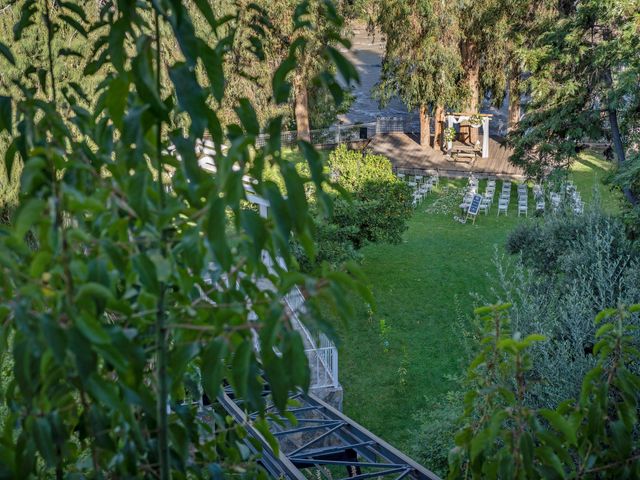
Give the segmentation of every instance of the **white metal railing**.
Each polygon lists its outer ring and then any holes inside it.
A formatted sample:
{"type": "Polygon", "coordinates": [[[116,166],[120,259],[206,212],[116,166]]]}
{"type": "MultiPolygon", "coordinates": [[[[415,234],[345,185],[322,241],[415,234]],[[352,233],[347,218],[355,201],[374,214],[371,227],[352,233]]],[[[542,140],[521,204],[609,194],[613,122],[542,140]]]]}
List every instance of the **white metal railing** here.
{"type": "MultiPolygon", "coordinates": [[[[310,130],[310,135],[311,143],[315,145],[335,145],[346,142],[351,142],[368,139],[377,134],[400,132],[409,133],[415,133],[419,131],[419,121],[417,115],[406,114],[406,115],[390,117],[378,117],[375,122],[352,124],[338,124],[322,129],[310,130]]],[[[291,145],[295,144],[297,140],[297,131],[286,131],[281,133],[281,145],[291,145]]],[[[269,134],[260,134],[256,139],[256,146],[263,146],[269,138],[269,134]]]]}
{"type": "Polygon", "coordinates": [[[283,299],[289,311],[289,318],[293,327],[302,334],[306,343],[306,347],[305,352],[308,358],[311,375],[310,387],[315,388],[332,387],[336,388],[339,386],[338,375],[338,353],[337,348],[331,339],[321,332],[317,332],[314,336],[300,319],[300,315],[306,313],[305,301],[304,296],[296,285],[283,299]]]}
{"type": "MultiPolygon", "coordinates": [[[[299,317],[306,315],[306,299],[298,287],[294,286],[283,298],[284,303],[288,311],[288,317],[293,328],[301,334],[305,343],[305,352],[308,359],[311,377],[310,382],[310,388],[315,389],[329,387],[337,388],[339,384],[338,371],[338,352],[337,348],[331,339],[323,333],[318,331],[312,333],[304,324],[299,317]]],[[[274,266],[276,262],[280,268],[286,270],[286,265],[282,257],[276,257],[274,262],[273,258],[265,251],[261,257],[271,274],[275,273],[274,266]]]]}

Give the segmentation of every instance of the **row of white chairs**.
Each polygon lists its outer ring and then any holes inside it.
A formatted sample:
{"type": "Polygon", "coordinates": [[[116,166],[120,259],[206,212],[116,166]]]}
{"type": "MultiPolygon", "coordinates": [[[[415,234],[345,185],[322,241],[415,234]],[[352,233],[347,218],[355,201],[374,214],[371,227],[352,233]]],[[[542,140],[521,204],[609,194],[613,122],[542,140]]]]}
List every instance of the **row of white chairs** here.
{"type": "Polygon", "coordinates": [[[502,184],[502,188],[500,196],[498,199],[498,207],[497,216],[500,216],[500,213],[504,213],[504,215],[508,215],[508,210],[510,202],[511,192],[511,182],[506,180],[502,184]]]}
{"type": "Polygon", "coordinates": [[[398,173],[398,178],[405,181],[413,190],[413,200],[412,202],[414,207],[421,203],[428,194],[432,191],[434,187],[438,185],[439,179],[438,174],[427,177],[420,175],[414,175],[411,180],[403,173],[398,173]]]}
{"type": "MultiPolygon", "coordinates": [[[[571,181],[567,181],[562,186],[559,192],[550,192],[549,199],[552,207],[555,212],[564,201],[569,202],[571,207],[576,214],[582,214],[584,210],[584,205],[579,192],[571,181]]],[[[507,216],[511,198],[512,185],[510,181],[504,180],[498,198],[498,217],[502,213],[507,216]]],[[[517,211],[518,216],[524,215],[528,217],[529,186],[525,183],[516,185],[518,198],[517,211]]],[[[478,193],[479,180],[472,175],[468,181],[460,208],[464,212],[468,210],[474,195],[478,193]]],[[[493,202],[496,190],[496,180],[488,179],[479,209],[487,214],[493,202]]],[[[543,187],[539,184],[533,184],[532,190],[537,212],[544,212],[546,207],[545,194],[543,187]]]]}
{"type": "Polygon", "coordinates": [[[581,215],[584,211],[584,202],[582,201],[580,193],[571,181],[567,181],[562,186],[559,192],[550,192],[550,200],[552,208],[554,212],[558,210],[564,201],[568,203],[575,213],[581,215]]]}

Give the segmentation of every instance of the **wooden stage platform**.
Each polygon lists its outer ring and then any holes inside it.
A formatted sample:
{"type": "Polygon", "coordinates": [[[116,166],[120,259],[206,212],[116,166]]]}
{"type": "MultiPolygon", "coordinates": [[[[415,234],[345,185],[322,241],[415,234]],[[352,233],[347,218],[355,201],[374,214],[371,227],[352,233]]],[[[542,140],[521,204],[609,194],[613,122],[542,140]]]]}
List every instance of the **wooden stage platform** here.
{"type": "Polygon", "coordinates": [[[492,136],[489,141],[489,158],[481,158],[479,155],[475,161],[461,160],[454,160],[446,156],[442,150],[429,147],[423,147],[419,145],[417,138],[403,133],[390,133],[388,134],[377,134],[368,145],[368,150],[375,154],[383,155],[390,159],[394,167],[402,169],[437,170],[441,176],[457,177],[466,176],[473,171],[478,177],[494,176],[500,178],[522,179],[524,177],[521,169],[509,163],[508,159],[512,152],[498,139],[492,136]]]}

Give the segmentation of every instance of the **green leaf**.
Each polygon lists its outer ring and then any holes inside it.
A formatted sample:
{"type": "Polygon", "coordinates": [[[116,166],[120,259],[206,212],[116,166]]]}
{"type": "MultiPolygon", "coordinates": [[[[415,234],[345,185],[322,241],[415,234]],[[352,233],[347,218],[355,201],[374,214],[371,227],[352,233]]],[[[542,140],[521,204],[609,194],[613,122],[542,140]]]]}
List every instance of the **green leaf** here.
{"type": "Polygon", "coordinates": [[[6,58],[12,65],[15,65],[15,59],[11,51],[4,43],[0,42],[0,54],[6,58]]]}
{"type": "Polygon", "coordinates": [[[17,139],[14,139],[9,145],[5,154],[4,158],[5,168],[7,180],[11,180],[13,173],[13,167],[18,150],[17,139]]]}
{"type": "Polygon", "coordinates": [[[221,386],[225,368],[224,360],[227,349],[225,342],[220,338],[216,338],[211,341],[201,353],[201,359],[202,381],[204,390],[208,397],[213,400],[217,397],[221,386]]]}
{"type": "Polygon", "coordinates": [[[563,467],[562,463],[558,457],[549,446],[546,446],[536,448],[537,455],[546,465],[552,467],[558,475],[562,478],[566,477],[563,467]]]}
{"type": "Polygon", "coordinates": [[[87,383],[87,391],[104,407],[114,409],[120,409],[121,405],[121,402],[116,389],[114,385],[108,382],[96,374],[92,374],[87,383]]]}
{"type": "MultiPolygon", "coordinates": [[[[216,48],[215,50],[208,46],[204,41],[200,41],[200,50],[206,73],[215,99],[220,102],[224,96],[225,86],[226,85],[225,81],[222,58],[222,53],[216,48]]],[[[203,2],[207,0],[199,0],[203,2]]]]}
{"type": "Polygon", "coordinates": [[[259,431],[267,442],[272,451],[277,455],[279,451],[280,446],[278,441],[273,434],[266,419],[257,419],[253,424],[255,428],[259,431]]]}
{"type": "Polygon", "coordinates": [[[244,397],[249,387],[249,382],[251,370],[252,348],[253,348],[250,340],[245,339],[237,349],[232,359],[231,378],[235,392],[240,398],[244,397]]]}
{"type": "Polygon", "coordinates": [[[610,309],[605,309],[598,313],[596,317],[595,318],[595,322],[596,324],[600,323],[603,319],[609,318],[609,317],[617,312],[617,310],[613,308],[608,308],[610,309]]]}
{"type": "Polygon", "coordinates": [[[572,445],[576,445],[577,443],[576,433],[574,425],[557,412],[547,409],[541,409],[540,413],[552,426],[554,428],[563,434],[565,441],[572,445]]]}
{"type": "Polygon", "coordinates": [[[105,105],[109,113],[114,124],[117,128],[122,129],[123,125],[124,114],[126,106],[130,83],[128,77],[125,75],[118,75],[110,81],[105,97],[105,105]]]}
{"type": "Polygon", "coordinates": [[[257,118],[256,113],[248,99],[242,97],[239,101],[239,106],[235,108],[235,110],[243,126],[248,133],[255,136],[259,135],[259,123],[257,118]]]}
{"type": "Polygon", "coordinates": [[[10,97],[4,96],[0,96],[0,133],[5,131],[11,134],[12,130],[12,102],[10,97]]]}
{"type": "Polygon", "coordinates": [[[132,259],[133,267],[137,274],[143,287],[151,294],[158,295],[160,291],[160,286],[158,280],[156,269],[154,264],[145,253],[140,253],[132,259]]]}
{"type": "Polygon", "coordinates": [[[348,86],[353,82],[360,83],[359,75],[356,69],[338,50],[331,46],[327,46],[326,50],[329,57],[333,62],[336,66],[338,71],[342,77],[345,81],[348,86]]]}
{"type": "Polygon", "coordinates": [[[123,72],[126,53],[124,44],[129,24],[126,17],[121,17],[113,23],[109,31],[109,36],[108,49],[112,63],[117,72],[123,72]]]}
{"type": "Polygon", "coordinates": [[[36,445],[47,465],[50,467],[54,466],[56,462],[56,457],[54,451],[54,446],[50,423],[45,417],[36,417],[33,426],[33,433],[36,445]]]}
{"type": "Polygon", "coordinates": [[[212,10],[208,0],[193,0],[195,4],[198,9],[202,14],[214,32],[217,30],[217,23],[214,12],[212,10]]]}
{"type": "Polygon", "coordinates": [[[308,363],[308,359],[305,352],[305,347],[302,338],[298,331],[290,332],[287,336],[288,344],[287,354],[285,358],[290,359],[289,366],[291,370],[291,376],[292,386],[301,387],[304,391],[308,390],[310,382],[310,371],[308,363]]]}
{"type": "Polygon", "coordinates": [[[190,114],[191,124],[191,130],[194,136],[199,139],[203,138],[210,114],[206,102],[206,96],[204,91],[199,84],[195,75],[195,71],[189,67],[186,63],[178,63],[169,69],[169,75],[175,87],[179,105],[182,109],[190,114]]]}
{"type": "Polygon", "coordinates": [[[92,282],[87,282],[80,286],[74,300],[78,305],[82,305],[86,300],[90,300],[96,306],[98,314],[104,310],[105,306],[115,301],[115,299],[110,289],[100,283],[92,282]]]}
{"type": "Polygon", "coordinates": [[[31,227],[37,222],[38,222],[44,213],[46,204],[43,200],[36,198],[32,198],[22,205],[18,212],[15,223],[14,232],[18,239],[23,239],[31,227]]]}
{"type": "Polygon", "coordinates": [[[532,438],[530,434],[525,431],[522,435],[520,439],[520,450],[522,453],[522,459],[524,468],[527,474],[527,478],[534,478],[533,471],[534,450],[534,446],[532,438]]]}
{"type": "Polygon", "coordinates": [[[195,67],[198,55],[198,46],[197,37],[192,22],[183,2],[175,0],[170,0],[175,14],[168,17],[181,50],[190,67],[195,67]]]}
{"type": "Polygon", "coordinates": [[[33,258],[30,265],[29,273],[33,278],[38,278],[45,272],[48,267],[52,257],[51,253],[47,251],[39,251],[33,258]]]}
{"type": "Polygon", "coordinates": [[[147,102],[156,115],[157,115],[163,120],[168,120],[168,114],[167,109],[161,98],[156,86],[156,73],[153,71],[151,53],[153,51],[149,37],[143,35],[139,39],[137,43],[138,54],[133,58],[131,63],[134,83],[139,94],[143,101],[147,102]]]}
{"type": "Polygon", "coordinates": [[[272,78],[272,87],[275,103],[280,104],[285,103],[289,98],[291,88],[291,84],[286,79],[288,74],[296,68],[296,62],[295,55],[290,54],[285,61],[283,61],[277,69],[272,78]]]}
{"type": "Polygon", "coordinates": [[[231,267],[232,260],[230,248],[227,243],[226,232],[226,210],[223,198],[217,196],[213,196],[209,203],[208,213],[206,219],[206,233],[209,244],[217,260],[225,271],[231,267]]]}
{"type": "Polygon", "coordinates": [[[111,341],[109,336],[100,323],[93,315],[79,314],[74,317],[74,322],[78,329],[86,339],[93,343],[100,344],[107,344],[111,341]]]}

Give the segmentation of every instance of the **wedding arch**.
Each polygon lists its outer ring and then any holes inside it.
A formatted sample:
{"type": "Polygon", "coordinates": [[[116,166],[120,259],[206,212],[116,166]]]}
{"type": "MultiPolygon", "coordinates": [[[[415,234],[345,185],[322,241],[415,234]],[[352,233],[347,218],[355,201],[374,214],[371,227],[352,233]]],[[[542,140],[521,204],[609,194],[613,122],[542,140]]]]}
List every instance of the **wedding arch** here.
{"type": "MultiPolygon", "coordinates": [[[[481,124],[477,126],[482,126],[483,133],[482,144],[482,158],[489,158],[489,121],[493,115],[489,114],[463,113],[450,113],[446,115],[447,128],[453,128],[454,124],[459,124],[466,121],[468,122],[472,117],[477,116],[481,118],[481,124]]],[[[449,153],[453,147],[453,141],[449,139],[446,143],[446,148],[449,153]]]]}

